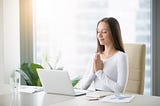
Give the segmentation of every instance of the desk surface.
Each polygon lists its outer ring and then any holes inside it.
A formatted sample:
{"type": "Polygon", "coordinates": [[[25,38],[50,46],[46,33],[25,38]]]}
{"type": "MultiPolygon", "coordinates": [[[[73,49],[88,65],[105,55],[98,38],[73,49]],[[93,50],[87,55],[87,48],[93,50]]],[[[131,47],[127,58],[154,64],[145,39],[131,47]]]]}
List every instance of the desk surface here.
{"type": "Polygon", "coordinates": [[[117,105],[118,104],[118,106],[156,106],[160,106],[160,97],[152,96],[135,95],[137,96],[129,103],[109,103],[98,101],[88,101],[85,96],[77,96],[79,97],[67,96],[62,95],[46,94],[45,92],[29,93],[17,93],[11,92],[13,93],[4,93],[6,94],[1,93],[0,96],[0,106],[117,106],[117,105]]]}

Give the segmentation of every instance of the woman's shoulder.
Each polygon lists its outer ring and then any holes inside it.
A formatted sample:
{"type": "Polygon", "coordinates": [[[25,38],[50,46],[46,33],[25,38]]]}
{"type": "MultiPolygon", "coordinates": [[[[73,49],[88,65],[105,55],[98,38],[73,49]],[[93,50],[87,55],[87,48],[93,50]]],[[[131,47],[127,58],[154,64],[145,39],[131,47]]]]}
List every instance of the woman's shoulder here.
{"type": "Polygon", "coordinates": [[[128,58],[127,54],[125,52],[119,51],[117,53],[117,57],[122,58],[128,58]]]}

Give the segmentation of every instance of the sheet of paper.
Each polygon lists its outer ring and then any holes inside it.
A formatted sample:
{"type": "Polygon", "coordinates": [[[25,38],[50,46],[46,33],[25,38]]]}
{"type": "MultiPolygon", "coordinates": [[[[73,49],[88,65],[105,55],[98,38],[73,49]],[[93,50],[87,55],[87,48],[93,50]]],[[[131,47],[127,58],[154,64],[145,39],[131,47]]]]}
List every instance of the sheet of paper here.
{"type": "Polygon", "coordinates": [[[91,101],[94,100],[98,100],[103,97],[108,96],[114,93],[110,92],[100,91],[96,91],[94,92],[89,92],[86,94],[86,98],[91,101]]]}
{"type": "Polygon", "coordinates": [[[134,99],[135,95],[132,95],[123,94],[119,95],[113,95],[107,96],[101,99],[100,100],[100,101],[105,102],[109,102],[120,103],[131,102],[132,99],[134,99]]]}
{"type": "Polygon", "coordinates": [[[20,92],[30,93],[34,93],[38,92],[43,91],[43,88],[42,87],[30,86],[21,86],[20,88],[20,92]]]}

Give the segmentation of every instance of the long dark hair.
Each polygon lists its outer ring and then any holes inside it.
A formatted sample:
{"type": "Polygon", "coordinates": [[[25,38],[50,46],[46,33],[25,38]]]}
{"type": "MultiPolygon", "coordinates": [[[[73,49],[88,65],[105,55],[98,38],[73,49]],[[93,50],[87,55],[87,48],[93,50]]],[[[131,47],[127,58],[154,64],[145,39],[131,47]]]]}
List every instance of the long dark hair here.
{"type": "MultiPolygon", "coordinates": [[[[111,31],[111,39],[113,43],[113,45],[115,49],[120,51],[125,52],[123,45],[123,43],[121,33],[119,22],[114,18],[112,17],[108,18],[104,18],[97,23],[97,28],[100,22],[102,22],[108,23],[109,26],[111,31]]],[[[100,43],[98,39],[97,40],[97,54],[98,52],[102,53],[105,49],[104,45],[100,45],[100,43]]]]}

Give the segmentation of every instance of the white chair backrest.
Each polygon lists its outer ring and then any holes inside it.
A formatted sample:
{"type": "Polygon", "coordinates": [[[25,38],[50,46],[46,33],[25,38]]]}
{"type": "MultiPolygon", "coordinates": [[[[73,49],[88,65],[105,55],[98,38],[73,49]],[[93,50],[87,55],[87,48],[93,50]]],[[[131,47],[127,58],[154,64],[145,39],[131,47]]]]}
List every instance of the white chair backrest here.
{"type": "Polygon", "coordinates": [[[144,90],[144,86],[145,70],[145,62],[146,48],[145,44],[125,44],[124,47],[126,52],[128,56],[129,67],[129,71],[128,82],[126,87],[125,92],[130,93],[143,94],[144,90]]]}

